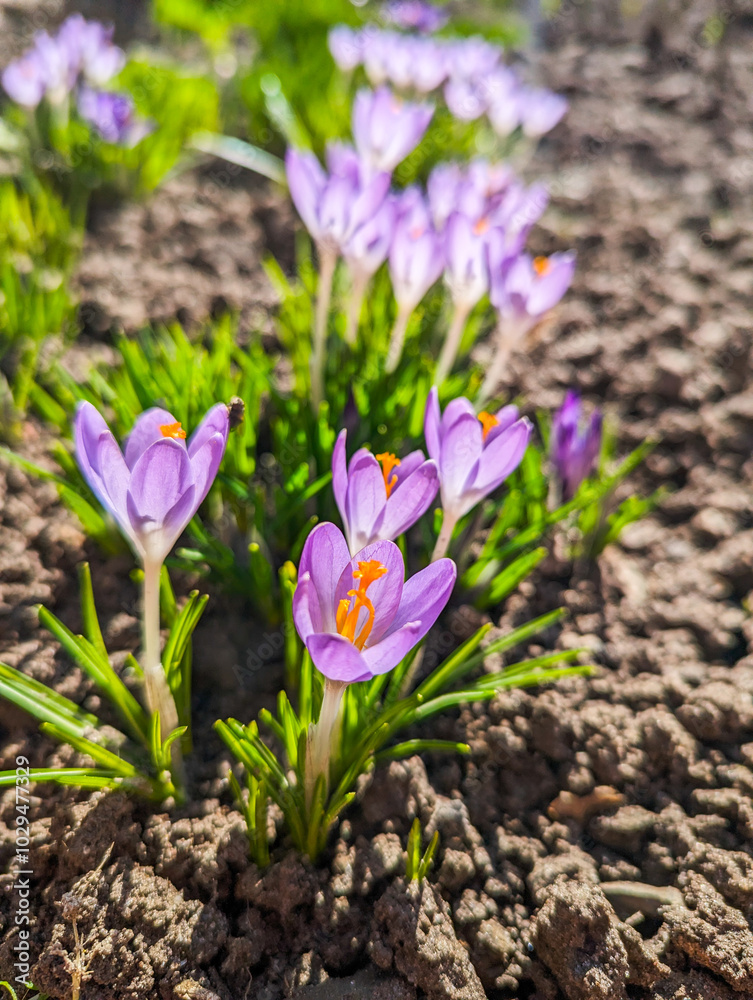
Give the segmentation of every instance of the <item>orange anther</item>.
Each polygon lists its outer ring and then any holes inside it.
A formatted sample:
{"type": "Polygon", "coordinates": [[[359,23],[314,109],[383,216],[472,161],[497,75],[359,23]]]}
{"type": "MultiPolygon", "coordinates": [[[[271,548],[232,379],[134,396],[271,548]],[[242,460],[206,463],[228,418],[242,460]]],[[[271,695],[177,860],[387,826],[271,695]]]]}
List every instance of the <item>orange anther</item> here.
{"type": "Polygon", "coordinates": [[[369,636],[373,626],[375,617],[375,608],[365,592],[372,583],[387,573],[387,567],[376,560],[358,562],[358,568],[353,574],[354,582],[358,580],[358,588],[348,591],[348,598],[353,599],[353,606],[350,607],[350,599],[340,599],[336,613],[336,626],[339,633],[361,650],[369,636]],[[356,636],[356,631],[361,608],[366,608],[369,616],[356,636]]]}
{"type": "Polygon", "coordinates": [[[180,422],[176,422],[171,424],[161,425],[159,428],[162,434],[165,438],[180,439],[185,439],[187,435],[180,422]]]}
{"type": "Polygon", "coordinates": [[[499,421],[495,416],[485,411],[483,411],[478,414],[478,418],[482,425],[483,431],[483,438],[486,439],[491,430],[498,425],[499,421]]]}
{"type": "Polygon", "coordinates": [[[533,259],[533,267],[538,277],[541,277],[547,274],[551,268],[551,264],[549,258],[545,256],[538,256],[533,259]]]}
{"type": "Polygon", "coordinates": [[[397,475],[390,476],[394,468],[401,464],[400,460],[392,453],[383,453],[376,456],[377,461],[382,465],[384,481],[387,498],[390,498],[391,493],[398,481],[397,475]]]}

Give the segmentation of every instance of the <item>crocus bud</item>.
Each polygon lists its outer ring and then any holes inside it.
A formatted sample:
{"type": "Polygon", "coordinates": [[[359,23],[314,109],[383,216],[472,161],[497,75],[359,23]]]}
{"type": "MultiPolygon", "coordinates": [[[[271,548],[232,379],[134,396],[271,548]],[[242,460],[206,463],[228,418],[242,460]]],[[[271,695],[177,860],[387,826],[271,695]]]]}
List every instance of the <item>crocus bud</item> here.
{"type": "Polygon", "coordinates": [[[330,51],[339,68],[344,71],[352,71],[362,62],[364,48],[362,34],[342,24],[334,27],[330,30],[328,37],[328,43],[330,51]]]}
{"type": "Polygon", "coordinates": [[[356,96],[353,109],[353,132],[355,145],[362,159],[377,171],[392,171],[420,142],[427,128],[433,113],[433,107],[429,104],[417,104],[401,100],[389,88],[382,86],[373,92],[366,89],[360,90],[356,96]]]}
{"type": "Polygon", "coordinates": [[[33,48],[8,65],[2,73],[2,85],[9,97],[19,105],[31,109],[36,108],[45,94],[47,77],[44,62],[39,51],[33,48]]]}
{"type": "Polygon", "coordinates": [[[489,282],[487,255],[487,238],[489,230],[489,222],[484,217],[475,222],[460,212],[455,212],[449,218],[445,232],[445,255],[446,259],[445,276],[454,303],[467,311],[474,307],[488,290],[489,282]]]}
{"type": "Polygon", "coordinates": [[[550,448],[550,458],[561,489],[562,499],[566,501],[573,498],[582,482],[591,475],[595,468],[601,448],[602,432],[602,416],[598,409],[594,411],[589,422],[584,427],[582,400],[577,392],[570,390],[567,394],[563,405],[555,414],[552,425],[550,448]]]}
{"type": "Polygon", "coordinates": [[[103,418],[89,402],[83,402],[78,408],[74,421],[74,438],[77,462],[90,487],[103,505],[112,515],[142,561],[161,564],[198,509],[212,485],[225,450],[229,428],[228,407],[220,402],[210,409],[188,442],[180,423],[167,411],[157,408],[148,409],[140,416],[127,440],[123,453],[103,418]]]}
{"type": "Polygon", "coordinates": [[[521,89],[518,98],[518,103],[520,118],[524,134],[532,138],[537,138],[547,133],[562,119],[568,108],[568,101],[560,95],[544,89],[521,89]]]}
{"type": "Polygon", "coordinates": [[[153,130],[153,123],[136,117],[133,102],[129,95],[96,90],[83,86],[79,92],[77,104],[78,110],[82,117],[108,142],[132,148],[153,130]]]}
{"type": "Polygon", "coordinates": [[[389,268],[395,296],[401,312],[411,312],[442,273],[444,262],[442,239],[433,228],[427,207],[421,194],[416,188],[407,188],[399,200],[398,205],[399,214],[389,255],[389,268]]]}

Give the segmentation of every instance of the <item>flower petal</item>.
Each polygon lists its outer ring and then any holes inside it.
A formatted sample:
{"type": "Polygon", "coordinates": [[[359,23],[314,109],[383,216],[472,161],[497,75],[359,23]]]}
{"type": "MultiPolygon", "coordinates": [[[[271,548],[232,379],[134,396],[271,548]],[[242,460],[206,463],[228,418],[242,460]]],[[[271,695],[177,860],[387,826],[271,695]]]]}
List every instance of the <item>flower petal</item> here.
{"type": "Polygon", "coordinates": [[[220,401],[210,408],[188,441],[188,454],[192,459],[202,446],[215,434],[219,434],[223,442],[223,450],[226,445],[229,434],[229,417],[228,406],[220,401]]]}
{"type": "MultiPolygon", "coordinates": [[[[169,426],[177,423],[175,417],[168,411],[156,406],[145,411],[139,416],[125,442],[124,450],[126,464],[132,471],[138,459],[150,445],[165,438],[160,429],[163,426],[169,426]]],[[[185,443],[175,438],[184,448],[185,443]]]]}
{"type": "Polygon", "coordinates": [[[130,478],[130,473],[117,443],[104,419],[89,402],[79,404],[74,420],[74,436],[76,456],[81,471],[92,490],[106,509],[115,517],[123,530],[133,541],[133,535],[127,514],[126,499],[130,478]]]}
{"type": "Polygon", "coordinates": [[[495,439],[510,428],[519,419],[519,411],[517,406],[511,404],[501,408],[494,416],[498,423],[490,429],[485,438],[485,446],[487,449],[495,439]]]}
{"type": "Polygon", "coordinates": [[[447,430],[443,436],[439,467],[444,507],[454,510],[454,504],[463,492],[470,474],[481,455],[483,446],[483,434],[481,425],[474,413],[464,413],[447,430]]]}
{"type": "Polygon", "coordinates": [[[350,563],[350,553],[345,539],[341,531],[333,523],[325,522],[316,526],[309,535],[304,546],[299,566],[299,580],[308,574],[316,591],[321,611],[320,628],[328,632],[336,632],[335,612],[336,608],[335,594],[338,581],[343,571],[350,563]]]}
{"type": "Polygon", "coordinates": [[[351,552],[355,554],[372,540],[376,535],[387,500],[383,472],[375,457],[365,450],[356,454],[350,465],[346,501],[348,536],[351,552]]]}
{"type": "Polygon", "coordinates": [[[227,439],[219,432],[207,438],[198,450],[189,455],[192,475],[196,491],[194,513],[206,496],[214,481],[224,454],[227,439]]]}
{"type": "Polygon", "coordinates": [[[332,461],[333,491],[339,512],[347,531],[346,497],[348,482],[348,476],[346,454],[347,430],[342,430],[338,436],[333,450],[332,461]]]}
{"type": "Polygon", "coordinates": [[[425,462],[408,476],[393,492],[387,500],[380,530],[384,537],[396,538],[414,524],[428,509],[437,493],[439,486],[439,477],[436,463],[430,460],[425,462]]]}
{"type": "Polygon", "coordinates": [[[306,643],[307,648],[316,667],[329,680],[350,683],[368,679],[372,676],[365,661],[363,654],[349,641],[340,635],[327,633],[311,634],[306,643]]]}
{"type": "Polygon", "coordinates": [[[424,433],[429,455],[435,462],[439,461],[440,453],[441,427],[441,416],[438,398],[438,391],[436,387],[432,387],[427,400],[424,421],[424,433]]]}
{"type": "Polygon", "coordinates": [[[525,418],[521,418],[504,433],[500,435],[484,448],[475,476],[468,486],[473,492],[484,496],[496,489],[519,464],[528,445],[532,430],[532,424],[525,418]]]}
{"type": "Polygon", "coordinates": [[[400,605],[387,635],[391,635],[410,623],[419,622],[420,626],[415,643],[424,637],[435,622],[447,603],[454,587],[457,573],[455,563],[450,558],[442,558],[431,564],[407,580],[403,587],[400,605]]]}
{"type": "MultiPolygon", "coordinates": [[[[405,573],[403,558],[398,546],[391,541],[381,540],[368,545],[356,554],[343,571],[338,581],[335,596],[335,608],[341,600],[348,599],[348,592],[358,588],[359,582],[353,575],[361,562],[376,561],[380,563],[387,569],[386,573],[377,579],[368,587],[367,595],[375,610],[374,621],[367,642],[368,646],[374,645],[390,627],[400,604],[405,573]]],[[[367,620],[368,612],[366,608],[362,608],[359,615],[356,631],[357,636],[367,620]]]]}
{"type": "Polygon", "coordinates": [[[191,465],[185,446],[170,438],[162,438],[151,445],[138,459],[132,471],[128,495],[131,509],[138,520],[134,527],[139,532],[139,524],[161,526],[172,509],[193,485],[191,465]]]}
{"type": "Polygon", "coordinates": [[[311,634],[324,631],[322,613],[317,592],[309,572],[300,575],[293,597],[292,608],[294,622],[299,635],[304,643],[311,634]]]}
{"type": "Polygon", "coordinates": [[[397,630],[385,637],[375,646],[366,648],[363,653],[363,658],[369,668],[369,677],[385,673],[397,666],[417,643],[421,636],[422,622],[416,621],[407,623],[397,630]]]}

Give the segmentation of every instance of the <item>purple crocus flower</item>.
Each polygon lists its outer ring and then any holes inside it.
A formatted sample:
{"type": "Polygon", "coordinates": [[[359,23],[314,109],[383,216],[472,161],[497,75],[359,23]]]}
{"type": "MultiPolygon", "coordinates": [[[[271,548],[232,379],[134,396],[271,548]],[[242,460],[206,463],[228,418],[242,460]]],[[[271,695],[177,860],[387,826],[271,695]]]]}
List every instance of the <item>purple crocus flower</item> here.
{"type": "Polygon", "coordinates": [[[152,131],[153,126],[150,122],[136,117],[133,102],[129,95],[97,90],[83,86],[79,92],[77,104],[78,110],[83,119],[93,127],[105,141],[127,147],[133,147],[152,131]]]}
{"type": "Polygon", "coordinates": [[[382,9],[385,19],[400,28],[422,32],[431,33],[438,30],[446,24],[448,19],[446,12],[435,6],[422,0],[392,0],[382,9]]]}
{"type": "Polygon", "coordinates": [[[329,175],[323,168],[313,153],[289,148],[286,154],[286,169],[291,196],[300,215],[317,245],[330,251],[339,252],[360,226],[370,220],[383,202],[389,188],[390,178],[388,173],[368,173],[354,150],[346,146],[333,144],[328,149],[329,175]]]}
{"type": "Polygon", "coordinates": [[[500,248],[499,242],[493,238],[489,253],[491,281],[490,296],[492,303],[500,314],[518,323],[526,331],[543,315],[559,302],[571,284],[575,266],[575,254],[571,252],[553,254],[549,257],[535,257],[522,253],[511,258],[506,256],[506,251],[500,248]]]}
{"type": "Polygon", "coordinates": [[[2,86],[11,99],[21,106],[31,109],[36,108],[45,94],[47,78],[44,62],[40,53],[36,48],[31,48],[20,57],[9,64],[2,73],[2,86]]]}
{"type": "Polygon", "coordinates": [[[140,416],[127,439],[123,453],[101,415],[89,402],[79,404],[74,421],[74,436],[77,462],[87,482],[102,504],[112,515],[144,563],[161,564],[203,501],[216,476],[227,442],[229,426],[227,405],[219,403],[210,409],[188,442],[179,422],[168,411],[158,408],[149,409],[140,416]]]}
{"type": "Polygon", "coordinates": [[[397,214],[397,209],[393,198],[386,198],[374,215],[356,230],[343,247],[343,256],[354,280],[368,281],[386,259],[392,241],[397,214]]]}
{"type": "Polygon", "coordinates": [[[537,138],[547,133],[562,119],[568,108],[568,101],[560,95],[543,89],[522,88],[518,96],[518,105],[521,124],[524,134],[532,138],[537,138]]]}
{"type": "Polygon", "coordinates": [[[363,64],[367,76],[373,87],[389,82],[402,87],[409,85],[409,74],[406,83],[402,78],[405,73],[405,50],[403,46],[406,37],[396,32],[367,28],[363,34],[363,64]]]}
{"type": "Polygon", "coordinates": [[[552,425],[550,448],[551,462],[560,484],[562,499],[566,501],[573,498],[582,482],[591,475],[595,468],[601,448],[602,432],[602,415],[598,410],[594,411],[588,424],[584,427],[582,399],[576,391],[569,390],[562,406],[555,414],[552,425]]]}
{"type": "Polygon", "coordinates": [[[475,78],[451,77],[444,86],[444,97],[448,108],[453,116],[463,121],[472,121],[478,119],[487,109],[487,98],[485,90],[480,81],[475,78]]]}
{"type": "Polygon", "coordinates": [[[405,44],[410,62],[410,74],[413,88],[420,93],[426,94],[436,89],[447,78],[447,45],[437,40],[418,37],[407,39],[405,44]]]}
{"type": "Polygon", "coordinates": [[[489,288],[489,276],[487,256],[487,243],[490,226],[488,219],[483,217],[475,222],[462,212],[454,212],[448,220],[445,232],[445,255],[446,259],[445,276],[454,303],[467,312],[477,304],[489,288]]]}
{"type": "Polygon", "coordinates": [[[363,37],[361,33],[350,28],[346,25],[341,24],[334,27],[330,30],[328,37],[328,43],[330,51],[338,67],[345,72],[350,72],[361,64],[364,52],[363,37]]]}
{"type": "Polygon", "coordinates": [[[305,543],[300,563],[298,583],[293,600],[293,614],[295,625],[317,668],[329,681],[339,685],[363,681],[392,670],[429,631],[448,601],[456,580],[456,568],[451,559],[440,559],[406,581],[403,558],[397,545],[390,541],[376,541],[352,557],[343,534],[331,522],[315,526],[305,543]]]}
{"type": "Polygon", "coordinates": [[[400,311],[410,313],[419,303],[429,289],[441,275],[444,264],[444,256],[442,240],[433,227],[427,206],[419,189],[415,187],[406,188],[398,201],[399,214],[389,255],[389,266],[394,292],[400,311]]]}
{"type": "Polygon", "coordinates": [[[532,426],[526,418],[520,418],[517,407],[506,406],[494,414],[483,412],[477,415],[471,402],[463,397],[452,400],[441,415],[436,387],[433,387],[428,398],[425,416],[425,436],[429,455],[438,463],[444,519],[454,527],[459,519],[499,486],[520,463],[530,438],[532,426]]]}
{"type": "Polygon", "coordinates": [[[76,75],[81,72],[89,83],[99,87],[112,79],[125,65],[125,52],[112,43],[113,29],[95,21],[86,21],[81,14],[73,14],[64,21],[56,35],[56,42],[67,54],[69,64],[75,68],[76,75]]]}
{"type": "Polygon", "coordinates": [[[366,89],[360,90],[356,96],[353,109],[353,132],[355,145],[361,157],[377,171],[392,171],[420,142],[430,122],[434,110],[431,104],[417,104],[401,100],[388,88],[383,86],[372,92],[366,89]]]}
{"type": "Polygon", "coordinates": [[[521,102],[522,96],[520,82],[515,72],[507,66],[500,66],[486,79],[485,84],[487,97],[487,115],[496,133],[503,138],[511,134],[521,123],[521,102]]]}
{"type": "Polygon", "coordinates": [[[434,461],[427,460],[422,451],[417,450],[400,459],[390,452],[375,456],[365,448],[359,449],[352,458],[348,467],[346,460],[346,433],[344,429],[338,436],[332,458],[333,488],[351,553],[355,554],[368,545],[379,540],[393,540],[407,530],[426,512],[436,495],[439,486],[437,466],[434,461]]]}

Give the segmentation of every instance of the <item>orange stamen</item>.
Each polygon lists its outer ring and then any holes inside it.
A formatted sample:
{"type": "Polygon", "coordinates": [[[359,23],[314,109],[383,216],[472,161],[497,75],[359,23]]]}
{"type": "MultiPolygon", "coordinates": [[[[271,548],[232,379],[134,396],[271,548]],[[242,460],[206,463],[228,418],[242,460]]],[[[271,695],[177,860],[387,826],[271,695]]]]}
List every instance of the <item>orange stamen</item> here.
{"type": "Polygon", "coordinates": [[[176,422],[171,424],[161,425],[159,428],[164,438],[181,439],[185,439],[187,435],[180,422],[176,422]]]}
{"type": "Polygon", "coordinates": [[[483,235],[489,230],[490,226],[488,218],[482,217],[477,221],[473,227],[473,231],[474,235],[479,236],[483,235]]]}
{"type": "Polygon", "coordinates": [[[538,256],[533,259],[533,267],[538,277],[541,277],[547,274],[551,268],[551,264],[549,258],[545,256],[538,256]]]}
{"type": "Polygon", "coordinates": [[[478,418],[482,425],[483,431],[483,439],[485,440],[492,429],[498,425],[499,421],[495,416],[485,411],[483,411],[478,414],[478,418]]]}
{"type": "Polygon", "coordinates": [[[382,465],[384,481],[387,498],[389,498],[398,481],[397,475],[390,477],[393,469],[400,465],[401,461],[392,453],[383,453],[375,456],[378,462],[382,465]]]}
{"type": "Polygon", "coordinates": [[[354,582],[358,580],[358,588],[348,591],[348,597],[353,599],[352,609],[348,599],[343,599],[339,602],[336,614],[336,624],[338,632],[355,645],[361,651],[372,630],[375,617],[375,608],[365,592],[372,583],[387,573],[387,568],[376,560],[358,562],[358,569],[353,574],[354,582]],[[356,631],[361,608],[366,608],[368,617],[357,636],[356,631]]]}

